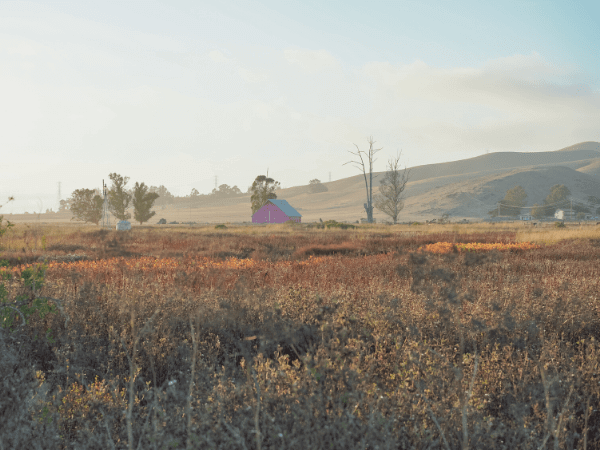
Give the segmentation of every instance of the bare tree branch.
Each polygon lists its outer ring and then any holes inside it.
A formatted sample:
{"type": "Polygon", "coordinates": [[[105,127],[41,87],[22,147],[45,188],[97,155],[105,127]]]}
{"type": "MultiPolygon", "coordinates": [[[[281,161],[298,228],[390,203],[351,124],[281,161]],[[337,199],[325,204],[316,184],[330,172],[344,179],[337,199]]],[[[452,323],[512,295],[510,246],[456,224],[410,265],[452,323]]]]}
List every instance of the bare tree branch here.
{"type": "Polygon", "coordinates": [[[373,158],[374,154],[383,149],[373,149],[373,145],[375,142],[371,136],[368,140],[370,146],[368,152],[361,151],[355,143],[357,149],[356,153],[349,151],[351,153],[359,157],[361,162],[355,161],[350,161],[342,165],[350,164],[348,163],[360,164],[360,166],[356,166],[360,171],[362,169],[365,182],[367,197],[367,203],[364,205],[367,213],[367,219],[369,223],[373,223],[373,212],[372,189],[373,174],[372,172],[374,160],[373,158]],[[369,167],[369,180],[367,180],[365,162],[362,156],[363,152],[368,159],[369,167]]]}
{"type": "Polygon", "coordinates": [[[401,171],[399,166],[399,162],[401,155],[400,151],[395,159],[390,159],[388,163],[388,170],[379,187],[381,195],[376,197],[374,206],[392,218],[395,225],[397,223],[398,215],[404,206],[403,199],[403,195],[410,176],[410,171],[406,167],[401,171]]]}

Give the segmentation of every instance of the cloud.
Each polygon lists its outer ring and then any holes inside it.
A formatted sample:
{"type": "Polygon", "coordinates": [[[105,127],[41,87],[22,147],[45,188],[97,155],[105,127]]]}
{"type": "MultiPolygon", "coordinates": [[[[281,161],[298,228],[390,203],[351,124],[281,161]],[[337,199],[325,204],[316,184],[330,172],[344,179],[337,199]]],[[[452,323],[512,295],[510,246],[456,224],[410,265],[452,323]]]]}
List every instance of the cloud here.
{"type": "Polygon", "coordinates": [[[163,42],[160,36],[129,31],[67,16],[51,15],[16,21],[0,18],[0,27],[7,32],[0,39],[0,148],[12,150],[0,175],[13,173],[22,179],[30,172],[53,170],[53,180],[75,173],[84,181],[115,170],[152,184],[181,185],[185,194],[193,186],[203,192],[212,189],[211,177],[218,173],[220,181],[244,189],[267,164],[286,186],[301,184],[334,168],[334,178],[357,175],[353,168],[340,166],[351,158],[347,150],[364,149],[371,134],[383,149],[378,165],[401,148],[412,165],[479,155],[482,150],[557,149],[583,140],[600,140],[596,125],[600,116],[600,92],[573,67],[551,63],[542,54],[510,55],[467,67],[438,67],[418,59],[407,65],[375,60],[350,69],[326,50],[245,47],[234,43],[217,48],[205,41],[192,48],[172,38],[163,42]],[[225,179],[236,170],[235,179],[225,179]]]}
{"type": "Polygon", "coordinates": [[[314,73],[332,69],[339,66],[339,61],[328,52],[325,50],[316,50],[316,51],[300,49],[288,49],[284,51],[284,58],[287,60],[289,64],[300,68],[307,73],[314,73]]]}
{"type": "Polygon", "coordinates": [[[0,42],[0,52],[4,52],[10,55],[18,55],[23,57],[27,57],[36,55],[40,51],[40,46],[34,41],[30,39],[7,39],[0,42]]]}
{"type": "Polygon", "coordinates": [[[227,64],[232,62],[232,60],[226,57],[223,53],[218,50],[213,50],[208,53],[208,55],[212,61],[223,64],[227,64]]]}
{"type": "Polygon", "coordinates": [[[244,81],[249,84],[259,83],[265,81],[267,78],[265,74],[259,71],[250,70],[243,67],[239,67],[238,72],[244,81]]]}
{"type": "Polygon", "coordinates": [[[395,66],[387,62],[372,62],[363,66],[362,71],[376,83],[376,103],[367,122],[380,124],[381,128],[391,130],[396,125],[416,148],[443,148],[447,150],[476,152],[483,144],[499,151],[524,147],[549,149],[571,141],[578,135],[582,141],[593,120],[597,120],[600,110],[600,97],[588,84],[575,82],[580,75],[572,67],[552,65],[535,52],[529,55],[517,55],[487,61],[478,67],[435,68],[419,60],[407,65],[395,66]]]}

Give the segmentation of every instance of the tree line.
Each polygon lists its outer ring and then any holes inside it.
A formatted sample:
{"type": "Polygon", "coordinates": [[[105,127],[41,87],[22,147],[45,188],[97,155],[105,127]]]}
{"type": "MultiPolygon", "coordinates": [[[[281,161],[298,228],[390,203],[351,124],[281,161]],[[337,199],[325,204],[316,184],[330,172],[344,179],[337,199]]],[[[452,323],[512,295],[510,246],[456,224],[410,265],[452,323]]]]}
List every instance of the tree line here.
{"type": "MultiPolygon", "coordinates": [[[[531,209],[531,216],[537,219],[553,216],[557,209],[570,210],[577,214],[579,218],[583,218],[585,214],[600,214],[600,198],[593,196],[588,196],[586,204],[569,200],[571,192],[565,185],[559,184],[552,186],[548,195],[543,201],[541,205],[536,203],[531,209]]],[[[499,202],[498,206],[489,212],[489,215],[493,217],[504,216],[511,216],[515,217],[520,215],[526,203],[527,194],[525,190],[522,186],[515,186],[507,191],[503,199],[499,202]]]]}
{"type": "MultiPolygon", "coordinates": [[[[198,190],[193,188],[189,194],[184,196],[177,196],[171,193],[164,185],[148,187],[148,192],[158,194],[155,204],[156,207],[162,207],[175,205],[183,205],[188,206],[190,201],[199,203],[203,200],[209,200],[215,198],[228,198],[238,196],[246,195],[251,192],[249,187],[246,193],[243,192],[236,186],[231,187],[225,183],[216,188],[209,194],[200,194],[198,190]]],[[[65,211],[71,209],[72,197],[60,201],[59,211],[65,211]]],[[[101,195],[100,189],[94,189],[95,194],[101,195]]],[[[133,196],[133,189],[127,189],[127,192],[133,196]]]]}
{"type": "MultiPolygon", "coordinates": [[[[152,209],[156,201],[161,198],[161,193],[166,196],[170,195],[164,186],[157,188],[149,187],[144,183],[136,182],[132,189],[126,189],[129,178],[116,173],[112,173],[108,176],[112,183],[111,187],[106,190],[107,204],[108,211],[119,220],[128,220],[132,217],[129,211],[130,202],[133,207],[133,216],[136,221],[142,224],[148,221],[156,214],[152,209]]],[[[69,209],[73,215],[72,219],[97,224],[102,220],[102,213],[104,202],[104,197],[99,189],[84,189],[76,189],[68,200],[60,202],[64,209],[69,209]]],[[[280,183],[264,175],[259,175],[248,190],[251,194],[251,208],[253,213],[262,207],[268,200],[278,198],[274,191],[281,188],[280,183]]],[[[222,196],[238,195],[242,192],[235,186],[231,188],[225,184],[213,190],[213,195],[222,196]]],[[[199,195],[197,191],[193,189],[188,199],[199,195]]]]}
{"type": "MultiPolygon", "coordinates": [[[[155,201],[159,198],[159,194],[155,192],[150,192],[149,187],[144,183],[136,182],[132,189],[128,190],[126,186],[130,178],[116,173],[111,173],[109,177],[112,183],[110,189],[106,190],[107,208],[110,213],[119,220],[128,220],[132,217],[129,208],[131,202],[133,209],[133,219],[141,224],[145,223],[156,214],[152,209],[155,201]]],[[[78,220],[98,224],[102,219],[104,200],[102,193],[97,189],[76,189],[66,203],[73,215],[72,220],[78,220]]]]}
{"type": "MultiPolygon", "coordinates": [[[[154,216],[153,206],[163,206],[183,203],[187,206],[191,201],[209,197],[228,197],[245,195],[237,186],[230,187],[226,184],[221,185],[210,194],[202,195],[194,188],[187,197],[174,197],[164,185],[148,187],[145,183],[136,182],[132,189],[125,188],[130,178],[112,172],[109,177],[112,182],[111,188],[107,190],[108,209],[118,220],[127,220],[132,217],[127,208],[133,199],[134,219],[142,225],[154,216]]],[[[374,139],[369,138],[370,147],[368,152],[364,152],[357,148],[358,152],[354,154],[360,158],[360,162],[350,161],[362,165],[367,194],[367,201],[364,205],[369,223],[373,223],[373,207],[391,217],[395,225],[404,206],[403,199],[410,172],[405,168],[400,170],[399,162],[401,153],[394,159],[390,159],[386,173],[379,186],[380,194],[373,197],[373,154],[378,151],[373,149],[374,139]],[[363,153],[369,165],[369,178],[368,180],[363,153]]],[[[104,198],[98,189],[79,189],[74,191],[69,199],[61,200],[60,210],[71,210],[73,219],[98,224],[102,218],[104,198]]],[[[276,191],[281,189],[281,184],[268,176],[268,170],[266,175],[258,175],[245,194],[251,194],[251,209],[253,214],[271,199],[277,199],[276,191]]],[[[327,192],[328,188],[317,178],[309,181],[309,192],[313,194],[327,192]]]]}

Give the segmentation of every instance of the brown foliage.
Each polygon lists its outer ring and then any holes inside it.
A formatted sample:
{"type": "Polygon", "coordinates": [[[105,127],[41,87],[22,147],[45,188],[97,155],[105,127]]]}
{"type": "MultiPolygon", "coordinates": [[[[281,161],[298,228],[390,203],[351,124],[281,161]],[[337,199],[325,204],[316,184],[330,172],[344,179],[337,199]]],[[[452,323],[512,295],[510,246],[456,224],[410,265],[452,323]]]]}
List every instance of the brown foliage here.
{"type": "MultiPolygon", "coordinates": [[[[401,236],[395,233],[362,235],[346,231],[243,235],[230,233],[196,234],[133,230],[129,234],[80,232],[69,236],[69,243],[88,255],[89,260],[50,262],[44,295],[63,299],[69,320],[58,314],[32,319],[19,336],[3,337],[21,367],[35,365],[40,385],[28,410],[35,420],[44,420],[60,434],[62,448],[127,447],[161,448],[175,441],[193,448],[539,448],[543,443],[560,448],[595,448],[600,445],[599,419],[592,407],[600,400],[598,361],[600,269],[600,248],[587,241],[569,241],[514,253],[502,252],[433,254],[416,249],[439,242],[515,243],[514,232],[401,236]],[[33,342],[49,328],[53,329],[54,343],[33,342]],[[133,392],[130,419],[122,413],[133,392]],[[115,258],[109,254],[116,249],[132,256],[115,258]],[[132,425],[133,443],[128,442],[128,420],[132,425]]],[[[50,260],[65,250],[55,243],[45,251],[50,260]]],[[[10,432],[26,429],[21,421],[10,432]]],[[[19,287],[8,282],[9,293],[19,287]]]]}

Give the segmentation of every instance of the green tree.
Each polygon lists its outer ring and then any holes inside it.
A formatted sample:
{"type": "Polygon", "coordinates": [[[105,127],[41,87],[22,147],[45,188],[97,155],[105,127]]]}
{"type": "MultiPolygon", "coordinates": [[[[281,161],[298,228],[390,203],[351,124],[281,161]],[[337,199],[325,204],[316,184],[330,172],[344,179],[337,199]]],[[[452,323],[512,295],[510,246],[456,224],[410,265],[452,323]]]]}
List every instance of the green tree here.
{"type": "Polygon", "coordinates": [[[380,184],[379,189],[381,194],[375,198],[375,207],[387,215],[392,218],[394,224],[396,224],[400,211],[404,208],[403,195],[404,191],[409,178],[410,171],[407,171],[406,167],[402,170],[400,170],[399,162],[401,154],[400,152],[395,159],[390,159],[388,163],[388,170],[380,184]]]}
{"type": "Polygon", "coordinates": [[[590,208],[589,208],[584,204],[577,203],[573,202],[572,205],[572,209],[577,213],[584,213],[589,213],[591,212],[590,208]]]}
{"type": "Polygon", "coordinates": [[[356,144],[357,152],[350,152],[360,158],[360,162],[356,161],[350,161],[344,164],[354,163],[361,166],[355,166],[360,169],[362,168],[365,181],[367,201],[364,205],[365,211],[366,209],[368,223],[373,223],[373,206],[374,208],[372,191],[373,177],[373,165],[374,161],[373,158],[374,154],[382,149],[373,149],[373,145],[375,142],[371,136],[368,140],[370,146],[368,152],[361,151],[356,144]],[[363,159],[363,153],[369,166],[369,180],[367,179],[365,163],[363,159]]]}
{"type": "Polygon", "coordinates": [[[546,217],[546,211],[544,207],[540,205],[534,203],[531,214],[535,219],[542,219],[542,218],[546,217]]]}
{"type": "Polygon", "coordinates": [[[63,212],[69,210],[70,208],[70,199],[61,199],[59,203],[59,212],[63,212]]]}
{"type": "MultiPolygon", "coordinates": [[[[0,240],[6,232],[12,227],[15,225],[10,222],[11,221],[7,221],[7,224],[3,226],[2,221],[3,223],[3,219],[4,215],[0,216],[0,240]]],[[[14,197],[10,196],[12,197],[9,197],[7,203],[14,200],[14,197]]],[[[4,205],[0,205],[0,209],[2,206],[4,205]]]]}
{"type": "Polygon", "coordinates": [[[521,209],[526,203],[527,194],[522,186],[515,186],[507,191],[504,198],[499,203],[499,207],[488,212],[492,216],[519,216],[521,209]]]}
{"type": "Polygon", "coordinates": [[[588,203],[592,208],[598,205],[600,205],[600,198],[595,196],[588,196],[588,200],[587,198],[588,203]]]}
{"type": "Polygon", "coordinates": [[[149,192],[154,193],[158,193],[159,197],[156,203],[157,206],[164,206],[174,203],[174,196],[168,190],[164,185],[158,187],[152,186],[149,188],[149,192]]]}
{"type": "Polygon", "coordinates": [[[267,171],[267,176],[263,175],[257,176],[251,187],[251,204],[252,214],[259,210],[268,200],[278,198],[274,191],[280,186],[280,183],[269,177],[267,171]]]}
{"type": "Polygon", "coordinates": [[[112,182],[111,188],[108,192],[108,198],[109,208],[112,214],[119,220],[127,220],[131,218],[131,214],[127,210],[132,197],[131,193],[128,193],[125,187],[129,180],[129,177],[124,177],[115,173],[111,173],[109,176],[112,182]]]}
{"type": "Polygon", "coordinates": [[[86,189],[78,189],[73,192],[69,200],[70,204],[70,209],[73,215],[72,220],[79,220],[96,224],[96,225],[100,222],[102,215],[103,198],[99,195],[98,190],[86,189]]]}
{"type": "Polygon", "coordinates": [[[232,196],[239,195],[243,194],[241,190],[236,186],[231,187],[227,184],[223,184],[219,186],[218,191],[216,188],[212,190],[211,195],[222,197],[232,196]]]}
{"type": "Polygon", "coordinates": [[[549,216],[553,215],[556,209],[570,209],[570,205],[567,199],[571,194],[569,190],[566,186],[557,184],[552,187],[549,194],[543,202],[546,208],[546,215],[549,216]]]}
{"type": "Polygon", "coordinates": [[[309,182],[309,189],[310,193],[316,193],[327,192],[328,188],[323,184],[321,182],[319,179],[314,179],[309,182]]]}
{"type": "Polygon", "coordinates": [[[149,188],[142,182],[141,184],[136,181],[133,191],[133,196],[134,216],[135,220],[141,224],[146,222],[156,214],[155,212],[151,210],[155,201],[160,196],[156,193],[148,192],[149,188]]]}

